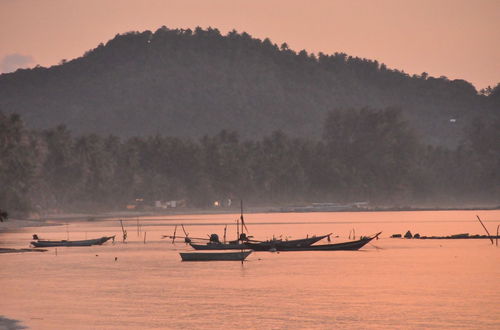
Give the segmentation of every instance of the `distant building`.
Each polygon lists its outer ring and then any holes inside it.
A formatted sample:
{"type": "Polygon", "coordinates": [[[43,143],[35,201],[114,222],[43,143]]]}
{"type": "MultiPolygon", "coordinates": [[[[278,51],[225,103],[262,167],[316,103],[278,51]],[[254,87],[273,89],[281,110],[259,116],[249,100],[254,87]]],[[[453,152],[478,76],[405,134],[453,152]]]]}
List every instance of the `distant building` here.
{"type": "Polygon", "coordinates": [[[185,207],[186,205],[186,201],[184,200],[177,200],[163,201],[157,200],[159,201],[155,201],[154,206],[156,208],[164,208],[162,209],[172,208],[185,207]]]}

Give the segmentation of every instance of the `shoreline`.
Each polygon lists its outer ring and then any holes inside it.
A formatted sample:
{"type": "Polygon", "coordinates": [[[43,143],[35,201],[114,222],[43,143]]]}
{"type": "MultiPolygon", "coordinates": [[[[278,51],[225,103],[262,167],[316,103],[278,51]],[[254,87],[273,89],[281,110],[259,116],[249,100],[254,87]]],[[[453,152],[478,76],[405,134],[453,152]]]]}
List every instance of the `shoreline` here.
{"type": "MultiPolygon", "coordinates": [[[[59,226],[68,222],[89,221],[97,221],[116,218],[128,219],[149,216],[153,217],[164,216],[212,214],[223,214],[240,213],[240,208],[232,208],[228,209],[222,208],[215,209],[187,209],[165,210],[117,211],[95,213],[66,213],[46,214],[42,216],[27,218],[12,218],[0,223],[0,234],[9,232],[13,232],[30,227],[59,226]]],[[[361,208],[329,209],[320,208],[316,209],[312,208],[292,207],[252,207],[244,210],[244,214],[265,213],[317,213],[321,212],[336,213],[359,212],[391,212],[446,211],[481,211],[500,210],[500,205],[493,207],[477,207],[449,208],[428,208],[396,207],[384,208],[380,207],[376,208],[361,208]]]]}
{"type": "Polygon", "coordinates": [[[12,218],[0,223],[0,234],[5,233],[13,232],[24,229],[24,228],[33,227],[41,227],[55,225],[48,222],[44,220],[32,220],[20,219],[12,218]]]}
{"type": "Polygon", "coordinates": [[[25,248],[0,248],[0,254],[13,253],[17,253],[36,252],[44,252],[48,251],[47,249],[43,249],[25,248]]]}

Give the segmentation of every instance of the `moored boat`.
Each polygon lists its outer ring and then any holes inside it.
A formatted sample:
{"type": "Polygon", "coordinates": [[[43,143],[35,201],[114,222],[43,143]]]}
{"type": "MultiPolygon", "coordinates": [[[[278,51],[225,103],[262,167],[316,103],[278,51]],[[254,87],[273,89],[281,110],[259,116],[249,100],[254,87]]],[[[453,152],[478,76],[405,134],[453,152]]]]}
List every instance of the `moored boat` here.
{"type": "Polygon", "coordinates": [[[236,243],[208,242],[210,243],[203,244],[189,243],[191,247],[192,247],[196,250],[237,250],[248,249],[248,247],[243,243],[236,243]]]}
{"type": "Polygon", "coordinates": [[[252,252],[250,249],[245,251],[231,252],[183,252],[179,253],[183,261],[242,261],[246,259],[252,252]]]}
{"type": "Polygon", "coordinates": [[[369,237],[364,237],[358,240],[339,243],[331,244],[312,245],[308,246],[296,247],[277,247],[275,251],[327,251],[354,250],[358,250],[380,235],[382,233],[381,232],[369,237]]]}
{"type": "Polygon", "coordinates": [[[226,235],[227,225],[225,226],[224,231],[224,239],[222,243],[220,240],[218,234],[212,233],[209,238],[195,237],[190,237],[181,223],[181,227],[185,235],[184,237],[176,236],[177,228],[177,224],[175,227],[173,236],[166,235],[162,235],[162,238],[171,238],[173,244],[176,238],[183,238],[185,243],[190,245],[196,250],[238,250],[249,249],[244,243],[251,240],[252,236],[247,236],[244,230],[248,230],[245,224],[243,214],[243,203],[241,200],[241,212],[240,219],[237,220],[237,239],[235,240],[226,242],[226,235]],[[203,244],[199,243],[194,243],[193,240],[200,241],[209,241],[203,244]],[[241,226],[241,234],[240,231],[240,224],[241,226]]]}
{"type": "Polygon", "coordinates": [[[306,238],[293,240],[287,240],[275,239],[262,242],[245,242],[246,247],[253,250],[258,251],[265,251],[286,249],[293,248],[298,248],[307,247],[323,239],[331,236],[331,232],[330,234],[319,236],[314,236],[306,238]]]}
{"type": "Polygon", "coordinates": [[[71,240],[40,240],[32,241],[31,244],[35,247],[48,247],[71,246],[84,246],[101,245],[111,239],[114,240],[115,236],[106,236],[94,239],[80,240],[73,241],[71,240]]]}

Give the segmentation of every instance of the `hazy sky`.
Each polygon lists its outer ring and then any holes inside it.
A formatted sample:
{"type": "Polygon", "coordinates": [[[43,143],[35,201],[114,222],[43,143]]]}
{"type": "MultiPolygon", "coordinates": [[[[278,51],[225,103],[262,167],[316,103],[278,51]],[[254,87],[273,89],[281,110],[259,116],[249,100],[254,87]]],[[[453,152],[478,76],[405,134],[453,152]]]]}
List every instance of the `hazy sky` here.
{"type": "Polygon", "coordinates": [[[426,72],[434,76],[446,76],[451,79],[464,79],[470,81],[479,89],[500,82],[500,0],[321,0],[315,1],[275,0],[198,0],[115,0],[0,0],[0,71],[5,72],[12,71],[17,67],[37,65],[48,66],[59,63],[63,59],[73,59],[120,33],[131,31],[155,30],[163,25],[172,28],[193,28],[197,26],[218,28],[224,34],[233,29],[241,32],[245,31],[257,38],[269,37],[275,44],[285,42],[293,49],[327,53],[344,52],[350,55],[373,59],[411,74],[426,72]]]}

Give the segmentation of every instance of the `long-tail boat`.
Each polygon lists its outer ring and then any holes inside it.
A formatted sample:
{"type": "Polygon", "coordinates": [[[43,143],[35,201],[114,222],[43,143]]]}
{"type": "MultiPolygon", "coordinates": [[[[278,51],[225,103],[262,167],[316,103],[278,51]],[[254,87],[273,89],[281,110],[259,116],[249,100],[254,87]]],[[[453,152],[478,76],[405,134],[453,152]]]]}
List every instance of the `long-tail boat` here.
{"type": "Polygon", "coordinates": [[[196,250],[232,250],[251,249],[255,251],[267,251],[272,249],[291,248],[297,248],[310,246],[315,243],[332,235],[330,234],[319,236],[314,236],[306,238],[291,240],[274,239],[266,241],[248,240],[235,241],[227,243],[224,243],[212,241],[205,244],[197,244],[190,242],[189,244],[196,250]]]}
{"type": "Polygon", "coordinates": [[[248,249],[248,248],[244,243],[240,243],[236,241],[236,242],[223,243],[221,242],[209,242],[205,244],[198,244],[190,242],[189,245],[195,249],[196,250],[237,250],[248,249]]]}
{"type": "Polygon", "coordinates": [[[242,261],[246,259],[252,252],[250,249],[245,251],[233,252],[181,252],[180,255],[183,261],[242,261]]]}
{"type": "Polygon", "coordinates": [[[248,230],[245,223],[243,215],[243,203],[241,200],[241,213],[236,225],[237,231],[237,240],[226,242],[225,238],[226,234],[227,224],[224,230],[224,241],[220,242],[218,234],[211,234],[208,239],[206,238],[190,238],[183,225],[181,227],[185,236],[183,237],[176,236],[177,229],[177,225],[175,226],[173,236],[163,235],[162,238],[171,238],[174,243],[176,238],[183,238],[185,243],[190,245],[196,250],[234,250],[251,249],[257,251],[267,251],[278,247],[281,248],[289,248],[309,246],[324,238],[330,237],[331,233],[326,235],[309,237],[300,239],[291,240],[273,239],[266,241],[253,240],[253,236],[247,236],[248,230]],[[209,241],[205,243],[194,243],[193,240],[209,241]]]}
{"type": "Polygon", "coordinates": [[[74,240],[41,240],[39,239],[30,243],[35,247],[47,247],[70,246],[84,246],[101,245],[111,239],[114,241],[115,236],[106,236],[94,239],[80,240],[72,241],[74,240]]]}
{"type": "Polygon", "coordinates": [[[380,232],[372,236],[366,237],[362,237],[361,239],[357,240],[339,243],[331,244],[327,244],[304,246],[299,247],[279,246],[275,246],[274,249],[270,249],[270,251],[328,251],[351,250],[358,250],[367,244],[374,239],[378,238],[378,236],[382,233],[380,232]]]}
{"type": "Polygon", "coordinates": [[[250,249],[257,251],[282,250],[282,249],[299,248],[308,247],[317,242],[325,238],[329,238],[332,233],[324,235],[318,236],[314,236],[306,238],[292,240],[272,239],[267,241],[259,242],[245,242],[244,244],[250,249]]]}
{"type": "Polygon", "coordinates": [[[191,238],[182,224],[181,227],[183,231],[185,236],[183,237],[176,236],[177,226],[175,226],[173,236],[163,235],[162,238],[171,238],[173,244],[176,238],[183,238],[185,243],[190,245],[196,250],[238,250],[249,249],[244,243],[251,240],[252,236],[246,236],[245,229],[248,234],[248,229],[244,221],[243,212],[243,201],[240,201],[240,207],[241,211],[240,218],[236,221],[237,235],[237,239],[235,240],[226,242],[226,235],[227,225],[225,226],[224,231],[224,239],[222,243],[217,234],[211,234],[208,239],[206,238],[201,238],[197,237],[191,238]],[[206,241],[206,243],[196,243],[192,240],[201,241],[206,241]],[[241,227],[241,234],[240,231],[240,225],[241,227]]]}

